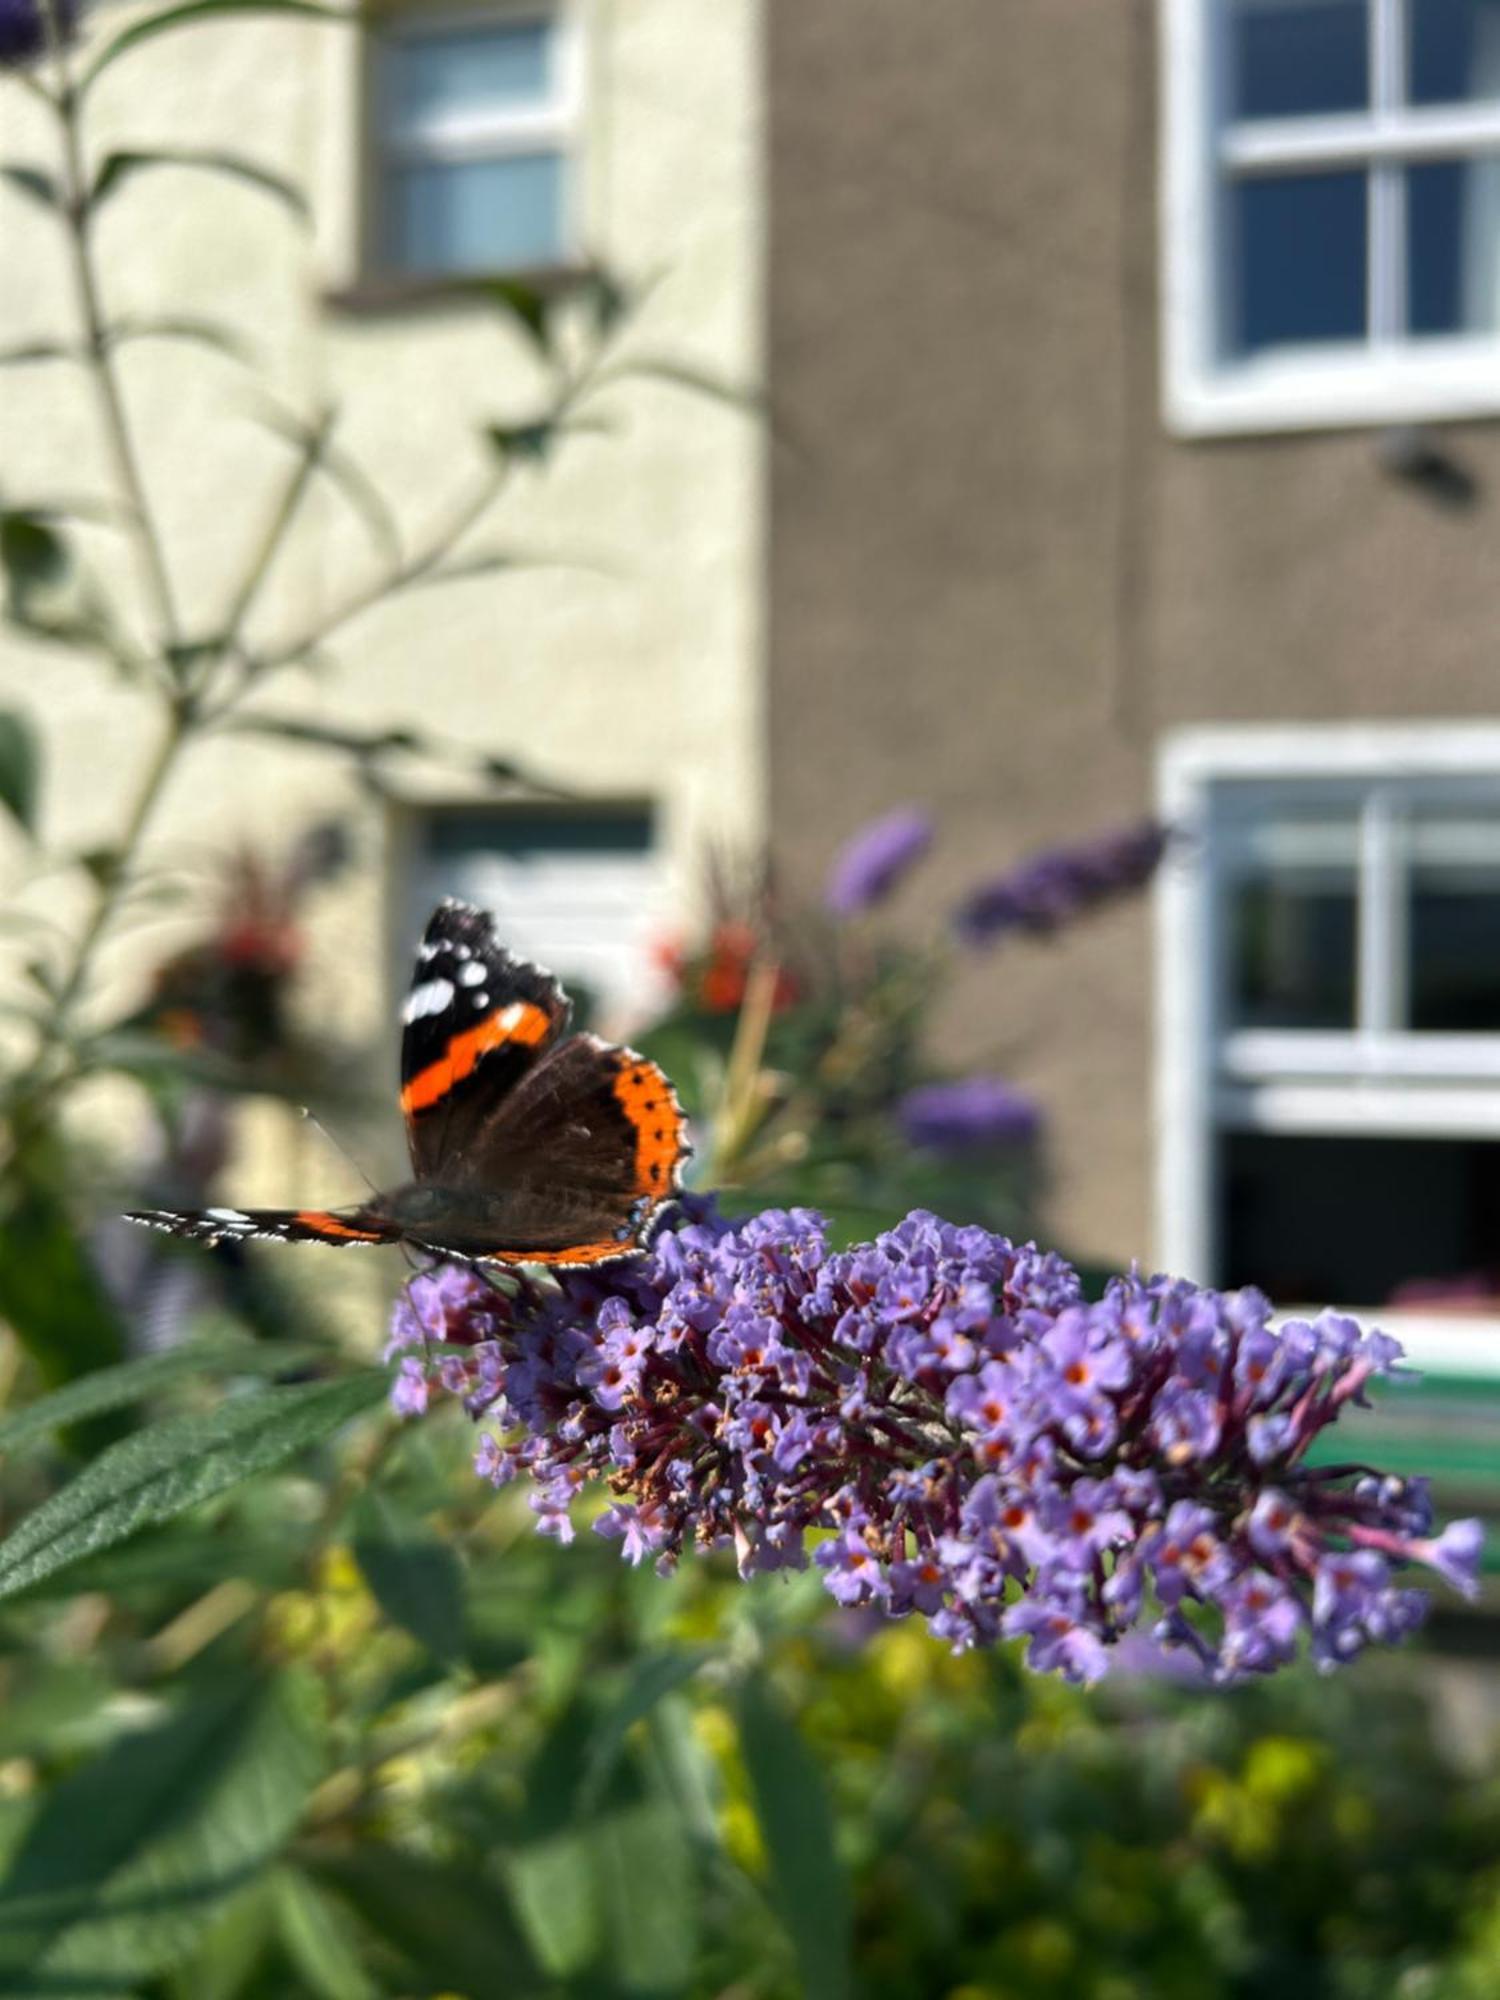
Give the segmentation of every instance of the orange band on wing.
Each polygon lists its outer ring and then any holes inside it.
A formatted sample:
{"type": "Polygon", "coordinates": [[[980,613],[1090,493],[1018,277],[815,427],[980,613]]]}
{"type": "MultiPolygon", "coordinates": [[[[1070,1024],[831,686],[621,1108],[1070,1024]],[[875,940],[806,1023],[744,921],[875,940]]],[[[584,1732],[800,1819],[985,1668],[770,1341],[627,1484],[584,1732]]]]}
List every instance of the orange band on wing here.
{"type": "Polygon", "coordinates": [[[550,1251],[496,1251],[483,1253],[484,1261],[506,1264],[531,1264],[556,1266],[591,1265],[620,1260],[637,1254],[639,1246],[633,1239],[621,1241],[617,1239],[550,1251]]]}
{"type": "Polygon", "coordinates": [[[294,1218],[296,1222],[324,1236],[363,1242],[382,1242],[386,1234],[380,1230],[372,1231],[349,1225],[332,1213],[324,1211],[297,1211],[294,1218]]]}
{"type": "Polygon", "coordinates": [[[533,1047],[545,1039],[553,1022],[545,1010],[526,1002],[513,1002],[451,1040],[444,1055],[413,1076],[401,1091],[401,1108],[408,1116],[436,1103],[474,1069],[482,1056],[509,1043],[533,1047]]]}
{"type": "Polygon", "coordinates": [[[664,1199],[675,1185],[675,1171],[686,1150],[683,1137],[685,1120],[666,1076],[654,1062],[635,1057],[615,1076],[614,1094],[636,1135],[635,1191],[654,1200],[664,1199]]]}

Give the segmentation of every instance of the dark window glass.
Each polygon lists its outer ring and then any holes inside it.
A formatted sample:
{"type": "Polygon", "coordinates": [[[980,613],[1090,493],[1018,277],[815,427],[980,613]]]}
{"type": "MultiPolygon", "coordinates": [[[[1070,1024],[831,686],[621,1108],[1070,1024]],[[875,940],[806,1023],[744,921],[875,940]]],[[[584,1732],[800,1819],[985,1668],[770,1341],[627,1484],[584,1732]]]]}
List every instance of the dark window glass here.
{"type": "Polygon", "coordinates": [[[1500,0],[1407,0],[1409,91],[1415,103],[1450,102],[1500,97],[1500,0]]]}
{"type": "Polygon", "coordinates": [[[1248,354],[1282,346],[1362,340],[1366,331],[1367,179],[1362,171],[1266,177],[1239,181],[1229,188],[1231,289],[1227,346],[1234,352],[1248,354]]]}
{"type": "Polygon", "coordinates": [[[1407,177],[1408,325],[1413,334],[1446,335],[1494,332],[1500,324],[1500,158],[1425,163],[1409,170],[1407,177]]]}
{"type": "Polygon", "coordinates": [[[1277,117],[1363,109],[1368,103],[1368,11],[1365,0],[1234,0],[1230,12],[1231,105],[1235,118],[1277,117]]]}
{"type": "Polygon", "coordinates": [[[1243,832],[1228,897],[1229,995],[1231,1022],[1241,1028],[1348,1029],[1355,1024],[1357,944],[1357,825],[1352,815],[1285,818],[1243,832]]]}
{"type": "Polygon", "coordinates": [[[1418,1030],[1470,1032],[1500,1031],[1500,818],[1471,814],[1424,814],[1414,819],[1409,829],[1408,918],[1410,1026],[1418,1030]]]}
{"type": "Polygon", "coordinates": [[[1278,1304],[1422,1304],[1500,1296],[1500,1146],[1493,1142],[1227,1133],[1221,1139],[1221,1217],[1224,1284],[1256,1284],[1278,1304]]]}

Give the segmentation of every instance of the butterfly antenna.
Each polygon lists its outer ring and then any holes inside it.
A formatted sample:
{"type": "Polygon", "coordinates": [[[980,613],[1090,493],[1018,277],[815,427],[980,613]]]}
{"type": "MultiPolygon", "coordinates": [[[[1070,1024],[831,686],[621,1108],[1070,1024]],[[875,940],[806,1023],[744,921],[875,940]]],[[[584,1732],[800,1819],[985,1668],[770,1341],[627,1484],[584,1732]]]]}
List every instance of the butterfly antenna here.
{"type": "Polygon", "coordinates": [[[351,1167],[364,1183],[372,1196],[379,1196],[380,1189],[347,1147],[336,1137],[318,1114],[309,1106],[303,1105],[298,1108],[302,1119],[314,1128],[347,1165],[351,1167]]]}

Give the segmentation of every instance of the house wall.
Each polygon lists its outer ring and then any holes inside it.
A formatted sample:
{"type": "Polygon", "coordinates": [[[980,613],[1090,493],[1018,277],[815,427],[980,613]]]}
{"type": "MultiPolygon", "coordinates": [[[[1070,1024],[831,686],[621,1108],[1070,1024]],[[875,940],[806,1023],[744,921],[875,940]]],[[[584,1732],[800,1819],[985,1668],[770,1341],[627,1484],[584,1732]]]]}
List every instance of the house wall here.
{"type": "MultiPolygon", "coordinates": [[[[1493,716],[1500,708],[1500,573],[1495,564],[1500,431],[1482,423],[1444,427],[1439,442],[1476,485],[1474,505],[1456,509],[1391,476],[1369,431],[1180,443],[1161,424],[1156,352],[1157,42],[1150,0],[945,0],[939,13],[898,0],[847,6],[773,0],[769,15],[769,362],[778,426],[796,446],[772,454],[768,613],[771,834],[783,880],[811,896],[837,843],[869,816],[908,799],[932,806],[943,827],[938,853],[892,910],[901,927],[935,926],[966,886],[1028,850],[1148,811],[1157,743],[1172,726],[1204,721],[1493,716]]],[[[951,990],[934,998],[934,1032],[954,1060],[1004,1069],[1038,1091],[1053,1120],[1051,1227],[1070,1247],[1116,1260],[1151,1251],[1150,925],[1140,902],[1098,916],[1052,945],[1018,944],[956,968],[951,990]]]]}
{"type": "MultiPolygon", "coordinates": [[[[417,545],[484,469],[478,426],[532,415],[543,385],[523,339],[491,309],[436,303],[360,312],[336,302],[358,279],[361,42],[352,32],[305,21],[255,19],[182,29],[125,56],[96,88],[92,131],[96,154],[117,146],[233,148],[307,188],[317,224],[300,232],[274,200],[213,175],[142,172],[101,217],[97,241],[109,308],[121,313],[199,315],[239,328],[266,360],[261,381],[224,355],[180,342],[141,342],[122,351],[122,378],[190,635],[212,631],[286,475],[288,452],[256,419],[263,390],[304,415],[337,402],[343,439],[417,545]]],[[[408,595],[346,628],[316,671],[282,676],[262,705],[347,728],[414,727],[515,758],[539,777],[585,794],[660,800],[667,908],[695,892],[709,843],[745,848],[760,838],[763,814],[760,605],[761,432],[753,415],[668,385],[622,383],[599,408],[612,428],[571,441],[542,472],[524,471],[470,547],[514,549],[529,567],[408,595]]],[[[748,387],[760,377],[760,43],[756,0],[584,0],[587,76],[584,214],[588,248],[620,279],[653,284],[628,346],[748,387]]],[[[348,810],[360,827],[362,863],[314,911],[311,1003],[324,1030],[367,1040],[384,1033],[392,823],[334,760],[273,744],[226,736],[200,749],[173,784],[153,827],[153,858],[201,862],[206,843],[263,842],[277,850],[310,819],[348,810]]],[[[47,739],[47,838],[58,846],[96,846],[118,828],[161,725],[145,698],[98,666],[3,634],[0,702],[29,708],[47,739]]],[[[109,492],[97,411],[81,371],[53,362],[0,376],[0,471],[10,501],[109,492]]],[[[307,508],[258,608],[251,634],[272,643],[342,598],[376,563],[367,525],[325,487],[307,508]]],[[[68,265],[50,219],[10,189],[0,189],[0,346],[49,335],[72,326],[68,265]]],[[[48,131],[36,106],[3,79],[7,157],[51,165],[48,131]]],[[[126,937],[115,960],[122,995],[177,936],[170,920],[126,937]]],[[[135,578],[116,532],[84,533],[90,562],[133,597],[135,578]]],[[[466,788],[441,764],[415,775],[417,799],[463,798],[466,788]]],[[[95,42],[123,27],[131,11],[108,3],[91,12],[95,42]]],[[[83,891],[54,877],[44,898],[76,918],[83,891]]],[[[13,841],[0,852],[0,873],[19,884],[27,859],[13,841]]],[[[289,1193],[280,1185],[237,1189],[236,1199],[289,1193]]]]}

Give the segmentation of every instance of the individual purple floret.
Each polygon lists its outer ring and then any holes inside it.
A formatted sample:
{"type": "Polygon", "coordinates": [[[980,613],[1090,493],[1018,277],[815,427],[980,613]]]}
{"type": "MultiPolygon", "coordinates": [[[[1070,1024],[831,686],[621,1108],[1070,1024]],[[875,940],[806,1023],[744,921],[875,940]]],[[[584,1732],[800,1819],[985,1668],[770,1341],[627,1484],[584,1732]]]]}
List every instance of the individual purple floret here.
{"type": "Polygon", "coordinates": [[[825,905],[836,916],[848,917],[862,913],[885,899],[909,870],[926,854],[935,833],[930,817],[914,808],[901,808],[867,825],[840,849],[832,865],[825,888],[825,905]]]}
{"type": "Polygon", "coordinates": [[[1220,1681],[1276,1669],[1305,1647],[1326,1668],[1414,1629],[1427,1601],[1401,1579],[1415,1563],[1472,1596],[1482,1553],[1479,1525],[1463,1520],[1435,1535],[1426,1485],[1354,1465],[1309,1467],[1308,1446],[1400,1356],[1397,1344],[1332,1313],[1272,1330],[1267,1300],[1131,1272],[1091,1305],[1062,1258],[918,1211],[874,1242],[835,1252],[816,1214],[772,1211],[733,1226],[693,1197],[640,1258],[545,1286],[523,1278],[503,1294],[466,1269],[439,1269],[414,1279],[396,1313],[390,1350],[403,1358],[392,1400],[409,1412],[441,1386],[485,1425],[476,1469],[497,1485],[526,1474],[542,1532],[570,1541],[572,1502],[588,1483],[606,1486],[614,1501],[595,1525],[631,1560],[670,1568],[685,1549],[734,1547],[742,1574],[815,1564],[838,1603],[921,1617],[955,1649],[1025,1635],[1030,1664],[1085,1681],[1104,1673],[1122,1636],[1140,1627],[1220,1681]],[[438,1359],[433,1341],[464,1349],[438,1359]]]}
{"type": "Polygon", "coordinates": [[[1047,935],[1106,899],[1138,889],[1151,877],[1166,847],[1167,830],[1152,820],[1072,845],[1043,851],[971,892],[956,912],[955,925],[961,937],[971,944],[988,943],[1012,930],[1047,935]]]}
{"type": "Polygon", "coordinates": [[[896,1117],[909,1143],[937,1151],[956,1151],[987,1145],[1022,1145],[1037,1137],[1042,1116],[1034,1100],[1000,1077],[975,1076],[920,1086],[907,1092],[896,1105],[896,1117]]]}

